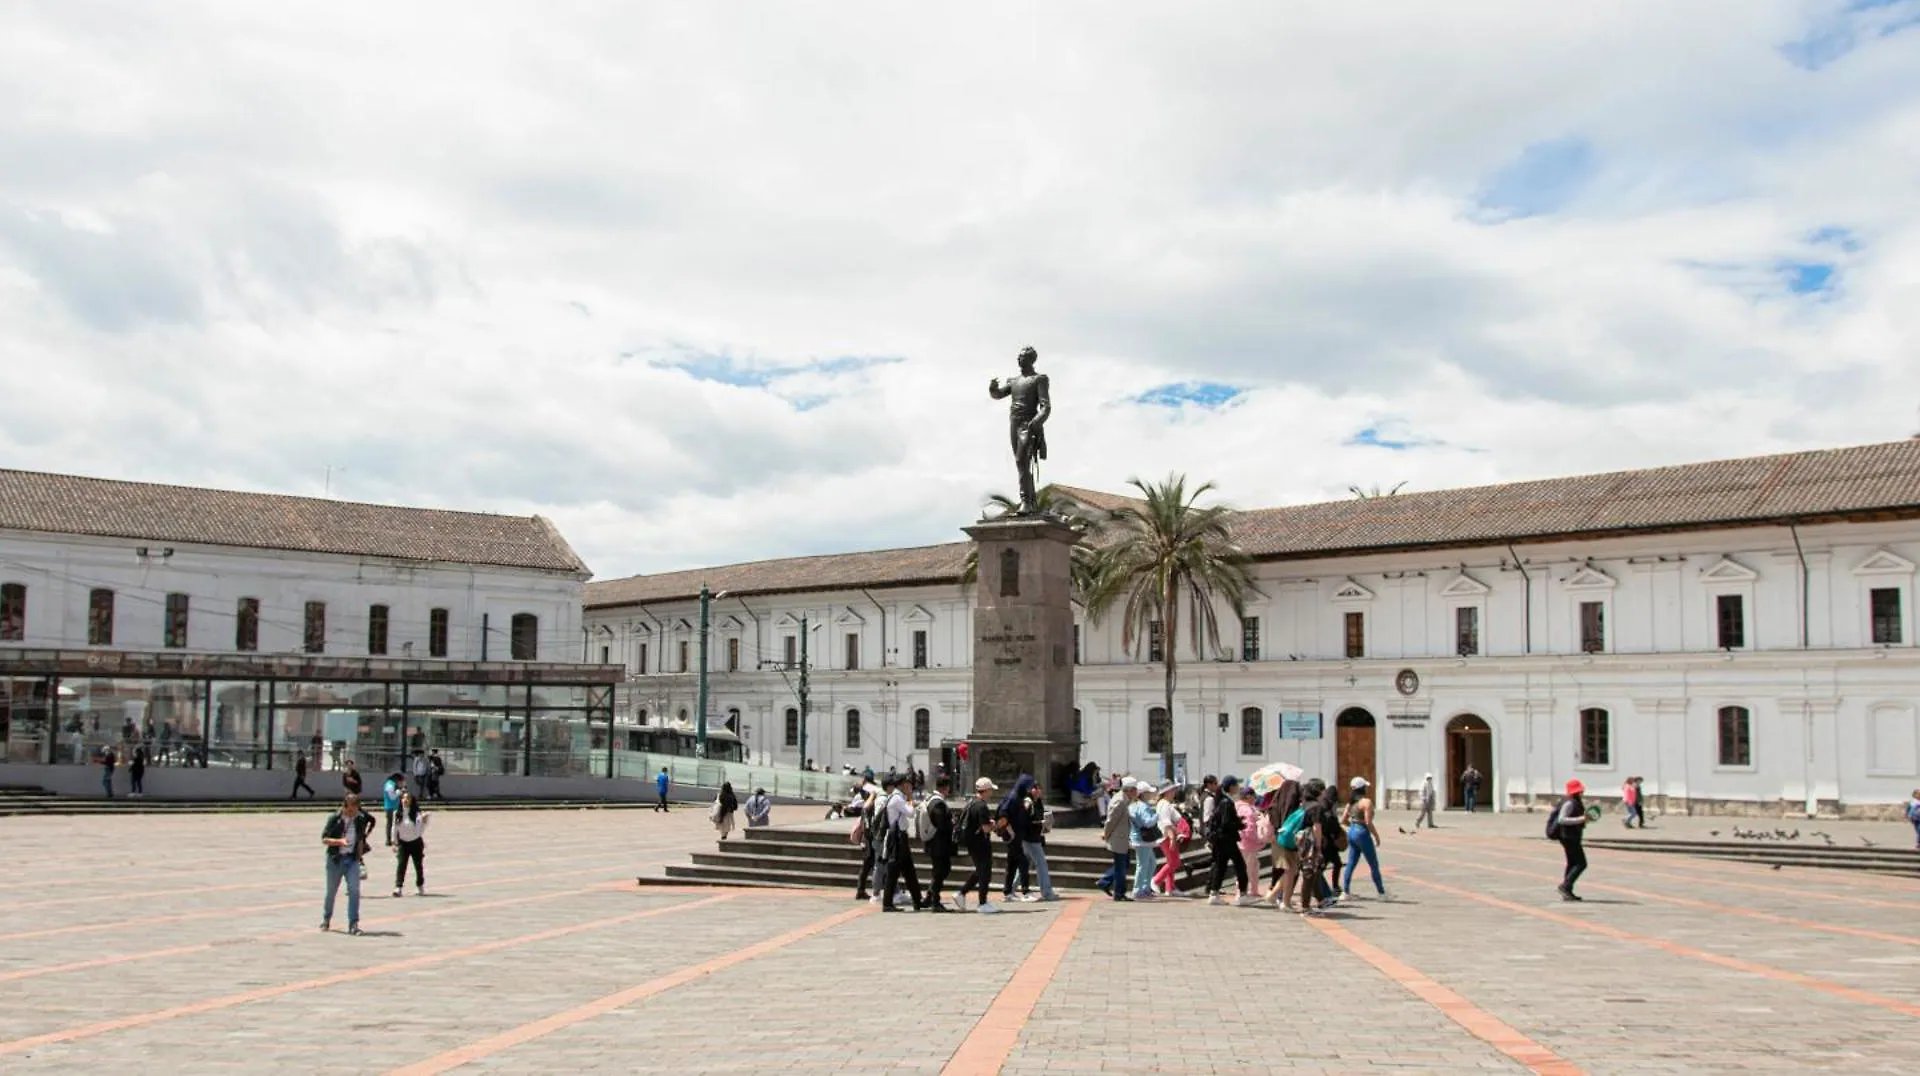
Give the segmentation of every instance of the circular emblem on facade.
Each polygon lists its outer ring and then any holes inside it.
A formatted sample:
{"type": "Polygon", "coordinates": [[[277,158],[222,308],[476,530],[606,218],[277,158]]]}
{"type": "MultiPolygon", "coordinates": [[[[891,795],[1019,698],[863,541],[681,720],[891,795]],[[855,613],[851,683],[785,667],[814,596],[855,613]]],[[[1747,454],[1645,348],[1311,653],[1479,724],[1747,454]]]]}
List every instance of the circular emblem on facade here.
{"type": "Polygon", "coordinates": [[[1402,669],[1395,678],[1395,687],[1402,696],[1411,696],[1419,690],[1420,680],[1416,672],[1411,669],[1402,669]]]}

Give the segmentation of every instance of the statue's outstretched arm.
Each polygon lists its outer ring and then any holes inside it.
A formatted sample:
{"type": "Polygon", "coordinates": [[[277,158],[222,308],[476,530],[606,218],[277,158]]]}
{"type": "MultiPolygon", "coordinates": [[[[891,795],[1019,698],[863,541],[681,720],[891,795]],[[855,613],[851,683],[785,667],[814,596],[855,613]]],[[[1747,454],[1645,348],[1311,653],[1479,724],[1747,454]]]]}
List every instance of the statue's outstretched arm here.
{"type": "Polygon", "coordinates": [[[1011,389],[1003,386],[1000,379],[996,378],[990,381],[989,390],[990,397],[994,399],[1001,399],[1011,395],[1011,389]]]}

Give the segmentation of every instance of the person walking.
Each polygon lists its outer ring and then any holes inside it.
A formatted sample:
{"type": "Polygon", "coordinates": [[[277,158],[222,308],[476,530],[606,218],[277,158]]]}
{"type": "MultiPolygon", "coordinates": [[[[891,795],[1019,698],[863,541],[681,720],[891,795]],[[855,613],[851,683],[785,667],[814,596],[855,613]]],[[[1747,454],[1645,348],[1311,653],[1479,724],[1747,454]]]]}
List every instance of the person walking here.
{"type": "Polygon", "coordinates": [[[1304,788],[1302,814],[1295,833],[1297,867],[1282,899],[1291,897],[1294,885],[1299,887],[1301,913],[1307,915],[1323,914],[1332,904],[1332,892],[1321,873],[1326,869],[1328,852],[1336,847],[1341,835],[1334,803],[1324,782],[1314,779],[1304,788]]]}
{"type": "Polygon", "coordinates": [[[1230,868],[1236,879],[1239,895],[1236,903],[1240,906],[1250,905],[1252,901],[1248,892],[1247,866],[1240,853],[1239,841],[1242,828],[1241,817],[1233,800],[1239,785],[1238,778],[1229,776],[1216,784],[1206,812],[1206,830],[1211,860],[1207,890],[1210,904],[1222,905],[1226,903],[1223,891],[1227,872],[1230,868]]]}
{"type": "Polygon", "coordinates": [[[998,825],[1002,839],[1007,843],[1007,862],[1002,889],[1004,900],[1014,901],[1017,885],[1021,900],[1031,900],[1032,877],[1023,839],[1029,817],[1029,793],[1034,784],[1034,777],[1022,773],[1016,780],[1015,786],[1000,803],[998,825]]]}
{"type": "Polygon", "coordinates": [[[326,884],[321,931],[330,931],[338,890],[344,880],[347,892],[348,934],[361,935],[359,920],[361,884],[361,861],[366,845],[366,825],[371,822],[362,815],[359,795],[349,793],[344,797],[341,808],[329,817],[323,828],[322,843],[326,850],[326,884]]]}
{"type": "Polygon", "coordinates": [[[342,777],[343,791],[356,797],[362,795],[363,785],[363,780],[354,760],[349,759],[345,762],[342,777]]]}
{"type": "Polygon", "coordinates": [[[1130,804],[1128,812],[1129,830],[1129,847],[1135,862],[1131,898],[1148,901],[1158,899],[1153,887],[1153,880],[1157,872],[1157,852],[1162,834],[1158,822],[1158,809],[1150,788],[1136,785],[1136,799],[1130,804]]]}
{"type": "Polygon", "coordinates": [[[444,802],[444,796],[442,790],[442,783],[445,773],[445,763],[438,750],[431,750],[428,757],[429,767],[429,798],[436,802],[444,802]]]}
{"type": "Polygon", "coordinates": [[[1043,788],[1036,783],[1030,787],[1026,803],[1026,821],[1020,832],[1021,847],[1027,863],[1030,879],[1037,881],[1040,891],[1040,900],[1050,902],[1060,899],[1052,886],[1045,846],[1045,837],[1049,826],[1043,788]]]}
{"type": "Polygon", "coordinates": [[[1186,895],[1179,889],[1176,879],[1182,861],[1180,853],[1191,836],[1191,827],[1178,805],[1178,785],[1169,783],[1158,790],[1155,821],[1161,835],[1159,847],[1161,862],[1152,879],[1152,888],[1157,895],[1173,897],[1186,895]]]}
{"type": "Polygon", "coordinates": [[[1578,902],[1582,900],[1575,892],[1575,885],[1588,866],[1583,847],[1584,828],[1588,820],[1584,800],[1584,784],[1575,778],[1566,783],[1566,796],[1556,808],[1549,822],[1549,836],[1561,843],[1565,861],[1563,881],[1557,890],[1563,901],[1578,902]]]}
{"type": "Polygon", "coordinates": [[[144,742],[134,747],[128,769],[130,785],[129,798],[144,798],[143,780],[148,764],[148,748],[144,742]]]}
{"type": "Polygon", "coordinates": [[[1304,790],[1297,782],[1289,781],[1295,787],[1290,801],[1293,805],[1284,815],[1275,830],[1274,847],[1275,864],[1280,873],[1276,883],[1270,886],[1269,902],[1284,910],[1294,911],[1293,893],[1300,877],[1299,858],[1299,835],[1306,818],[1306,802],[1304,790]]]}
{"type": "Polygon", "coordinates": [[[1916,788],[1906,806],[1904,815],[1914,828],[1916,837],[1916,850],[1920,850],[1920,788],[1916,788]]]}
{"type": "Polygon", "coordinates": [[[1248,871],[1248,882],[1244,892],[1252,898],[1252,903],[1265,903],[1261,888],[1259,857],[1261,850],[1272,843],[1273,830],[1264,812],[1257,805],[1256,796],[1250,787],[1242,785],[1239,790],[1236,808],[1240,816],[1241,826],[1238,849],[1248,871]]]}
{"type": "Polygon", "coordinates": [[[114,799],[113,782],[114,773],[117,763],[117,759],[114,748],[109,744],[103,744],[97,758],[102,768],[102,785],[106,798],[114,799]]]}
{"type": "Polygon", "coordinates": [[[411,791],[403,789],[400,798],[400,805],[394,827],[394,833],[397,867],[392,897],[401,898],[409,862],[413,865],[417,895],[424,896],[424,869],[425,835],[430,818],[429,814],[420,810],[418,797],[411,791]]]}
{"type": "Polygon", "coordinates": [[[853,842],[862,846],[863,857],[855,896],[856,900],[871,900],[870,888],[875,866],[875,853],[874,830],[879,801],[876,788],[870,785],[864,785],[860,788],[855,824],[852,834],[853,842]]]}
{"type": "Polygon", "coordinates": [[[424,751],[416,750],[411,763],[411,771],[416,797],[424,798],[428,795],[430,771],[430,765],[424,751]]]}
{"type": "Polygon", "coordinates": [[[1636,821],[1641,829],[1645,828],[1644,802],[1641,777],[1631,775],[1623,785],[1622,796],[1625,816],[1623,824],[1625,828],[1634,828],[1636,821]]]}
{"type": "Polygon", "coordinates": [[[1424,775],[1422,786],[1419,793],[1420,810],[1415,825],[1416,830],[1424,823],[1427,829],[1436,828],[1434,818],[1437,805],[1437,791],[1433,774],[1429,772],[1424,775]]]}
{"type": "Polygon", "coordinates": [[[730,782],[724,781],[711,809],[711,819],[722,841],[726,840],[734,827],[734,817],[739,808],[737,796],[730,782]]]}
{"type": "Polygon", "coordinates": [[[1300,805],[1302,798],[1302,784],[1296,779],[1287,779],[1269,797],[1264,810],[1267,832],[1271,834],[1272,862],[1267,885],[1268,894],[1264,899],[1265,903],[1274,904],[1278,902],[1287,859],[1280,844],[1278,835],[1285,822],[1300,805]]]}
{"type": "Polygon", "coordinates": [[[300,790],[305,789],[311,799],[316,797],[315,790],[307,783],[308,763],[305,753],[295,754],[294,763],[294,782],[290,795],[290,800],[296,799],[300,790]]]}
{"type": "Polygon", "coordinates": [[[770,826],[770,818],[772,801],[764,788],[757,788],[744,805],[747,828],[762,828],[770,826]]]}
{"type": "Polygon", "coordinates": [[[1321,850],[1324,864],[1324,874],[1315,876],[1315,884],[1325,904],[1329,906],[1340,902],[1339,881],[1342,871],[1341,853],[1346,850],[1346,835],[1339,803],[1338,788],[1327,785],[1321,795],[1323,824],[1331,831],[1323,842],[1321,850]]]}
{"type": "Polygon", "coordinates": [[[1460,776],[1466,813],[1475,813],[1478,796],[1482,781],[1482,775],[1470,762],[1460,776]]]}
{"type": "Polygon", "coordinates": [[[1366,861],[1374,884],[1381,900],[1387,897],[1376,849],[1379,837],[1374,821],[1374,806],[1366,778],[1356,775],[1352,780],[1352,790],[1350,800],[1342,821],[1346,829],[1349,851],[1341,886],[1341,893],[1344,898],[1351,898],[1351,884],[1354,872],[1362,857],[1366,861]]]}
{"type": "Polygon", "coordinates": [[[1138,799],[1138,785],[1131,777],[1122,781],[1120,794],[1114,798],[1103,826],[1103,841],[1112,858],[1112,866],[1097,884],[1116,902],[1126,902],[1132,899],[1127,894],[1129,869],[1133,847],[1132,809],[1138,799]]]}
{"type": "Polygon", "coordinates": [[[934,791],[922,805],[916,817],[920,826],[920,838],[929,858],[931,870],[926,906],[932,913],[945,913],[949,910],[941,898],[945,883],[951,870],[955,849],[952,812],[946,798],[951,789],[951,779],[943,773],[935,780],[934,791]]]}
{"type": "Polygon", "coordinates": [[[899,888],[904,885],[912,901],[912,910],[917,911],[923,907],[924,899],[913,858],[911,841],[915,810],[913,802],[915,788],[912,773],[897,777],[894,790],[888,799],[882,812],[885,829],[882,851],[885,863],[882,908],[882,912],[899,912],[903,910],[895,904],[899,888]]]}
{"type": "Polygon", "coordinates": [[[977,889],[979,896],[978,912],[983,913],[998,913],[998,907],[989,903],[989,891],[993,874],[991,831],[993,819],[993,807],[989,798],[998,788],[989,778],[981,777],[975,781],[975,795],[962,812],[958,828],[959,844],[967,850],[973,868],[956,899],[956,910],[967,912],[966,902],[968,891],[977,889]]]}
{"type": "Polygon", "coordinates": [[[671,784],[671,780],[667,768],[663,766],[654,779],[658,798],[654,810],[658,812],[669,812],[668,799],[671,784]]]}
{"type": "Polygon", "coordinates": [[[392,829],[394,817],[400,806],[400,796],[406,787],[406,779],[400,771],[394,771],[384,782],[382,788],[382,803],[385,820],[384,842],[389,849],[393,847],[392,829]]]}

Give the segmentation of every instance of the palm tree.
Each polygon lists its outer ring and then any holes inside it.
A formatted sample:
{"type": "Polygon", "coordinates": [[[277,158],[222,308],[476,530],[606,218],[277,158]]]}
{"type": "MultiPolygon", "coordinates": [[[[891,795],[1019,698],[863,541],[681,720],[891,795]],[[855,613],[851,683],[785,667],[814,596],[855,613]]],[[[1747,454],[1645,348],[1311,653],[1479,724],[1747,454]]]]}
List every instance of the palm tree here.
{"type": "Polygon", "coordinates": [[[1366,490],[1356,486],[1349,486],[1349,492],[1359,499],[1368,500],[1388,498],[1398,495],[1407,482],[1403,480],[1384,490],[1376,483],[1366,490]]]}
{"type": "MultiPolygon", "coordinates": [[[[1040,513],[1066,523],[1082,536],[1082,540],[1073,547],[1071,556],[1070,583],[1073,600],[1082,604],[1092,585],[1095,568],[1094,552],[1085,539],[1099,524],[1099,520],[1049,484],[1036,490],[1036,505],[1040,513]]],[[[1012,515],[1019,507],[1019,499],[1000,493],[989,494],[984,505],[989,510],[1000,509],[998,518],[1012,515]]],[[[963,590],[970,587],[977,581],[978,545],[969,549],[964,562],[960,582],[963,590]]]]}
{"type": "Polygon", "coordinates": [[[1162,746],[1162,772],[1172,774],[1172,715],[1177,676],[1177,643],[1182,605],[1187,608],[1189,636],[1197,653],[1220,647],[1219,606],[1224,605],[1243,616],[1247,600],[1259,593],[1253,579],[1250,559],[1232,542],[1228,525],[1231,510],[1221,505],[1200,506],[1197,501],[1215,488],[1210,481],[1189,490],[1184,475],[1171,475],[1162,483],[1130,479],[1144,501],[1118,509],[1103,527],[1095,558],[1095,576],[1087,601],[1089,619],[1098,621],[1118,607],[1122,618],[1122,647],[1134,651],[1156,621],[1163,625],[1162,652],[1167,730],[1162,746]]]}

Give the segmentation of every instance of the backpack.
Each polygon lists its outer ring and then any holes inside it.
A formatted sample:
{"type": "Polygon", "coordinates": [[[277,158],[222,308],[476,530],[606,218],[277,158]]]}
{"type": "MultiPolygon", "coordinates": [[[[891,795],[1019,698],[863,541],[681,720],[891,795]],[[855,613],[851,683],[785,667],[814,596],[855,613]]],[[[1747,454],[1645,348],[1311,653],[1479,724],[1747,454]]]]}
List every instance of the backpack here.
{"type": "Polygon", "coordinates": [[[1188,817],[1183,813],[1178,813],[1175,818],[1174,831],[1176,850],[1184,851],[1190,846],[1193,835],[1193,827],[1188,817]]]}
{"type": "Polygon", "coordinates": [[[1560,816],[1566,800],[1562,799],[1556,803],[1550,814],[1545,826],[1545,836],[1551,840],[1559,840],[1562,835],[1560,816]]]}
{"type": "Polygon", "coordinates": [[[1298,836],[1306,817],[1306,808],[1300,807],[1294,810],[1284,821],[1275,838],[1279,846],[1284,849],[1295,850],[1298,846],[1298,836]]]}

